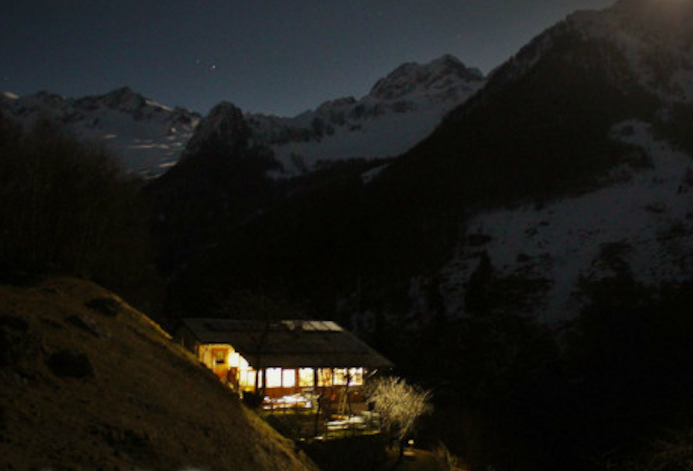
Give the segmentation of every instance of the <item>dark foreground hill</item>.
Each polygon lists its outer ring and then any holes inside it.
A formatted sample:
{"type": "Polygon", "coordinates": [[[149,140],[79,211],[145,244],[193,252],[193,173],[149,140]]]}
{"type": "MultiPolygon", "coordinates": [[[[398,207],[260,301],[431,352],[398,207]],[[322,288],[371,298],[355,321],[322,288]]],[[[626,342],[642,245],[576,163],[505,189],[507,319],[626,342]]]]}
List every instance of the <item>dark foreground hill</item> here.
{"type": "Polygon", "coordinates": [[[0,286],[0,470],[55,469],[86,470],[165,469],[308,471],[318,469],[305,455],[249,411],[189,354],[176,344],[154,323],[113,294],[92,283],[74,279],[63,278],[46,281],[31,287],[0,286]]]}

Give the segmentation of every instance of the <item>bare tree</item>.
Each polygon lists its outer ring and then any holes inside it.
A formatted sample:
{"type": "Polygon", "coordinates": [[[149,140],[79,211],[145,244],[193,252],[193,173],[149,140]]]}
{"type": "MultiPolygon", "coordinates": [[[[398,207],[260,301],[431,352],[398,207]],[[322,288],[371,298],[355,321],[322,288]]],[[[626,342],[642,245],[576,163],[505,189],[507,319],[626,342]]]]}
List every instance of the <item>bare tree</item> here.
{"type": "Polygon", "coordinates": [[[366,394],[369,402],[373,404],[374,409],[380,416],[381,429],[388,439],[388,443],[392,443],[395,439],[399,445],[399,457],[397,462],[399,463],[403,456],[405,439],[413,430],[417,421],[422,415],[431,411],[432,407],[429,403],[431,393],[415,385],[408,384],[404,379],[397,377],[384,377],[375,380],[369,384],[366,394]]]}
{"type": "Polygon", "coordinates": [[[126,173],[116,157],[100,146],[80,141],[58,124],[40,119],[31,129],[23,130],[0,117],[0,276],[15,276],[57,274],[79,276],[92,279],[131,297],[132,292],[142,292],[139,285],[147,284],[144,273],[151,273],[148,267],[148,212],[141,198],[140,188],[143,182],[126,173]]]}

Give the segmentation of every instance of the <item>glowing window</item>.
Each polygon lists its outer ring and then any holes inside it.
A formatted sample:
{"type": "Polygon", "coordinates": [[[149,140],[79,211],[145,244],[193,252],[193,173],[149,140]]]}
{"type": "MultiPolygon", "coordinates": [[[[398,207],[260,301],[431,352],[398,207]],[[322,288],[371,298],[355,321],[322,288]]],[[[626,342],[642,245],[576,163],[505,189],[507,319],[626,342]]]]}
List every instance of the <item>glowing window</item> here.
{"type": "Polygon", "coordinates": [[[347,370],[342,368],[337,368],[333,370],[334,374],[334,385],[336,385],[343,386],[347,384],[347,370]]]}
{"type": "Polygon", "coordinates": [[[363,385],[363,368],[351,368],[349,371],[350,378],[349,379],[349,386],[359,386],[363,385]]]}
{"type": "Polygon", "coordinates": [[[322,368],[318,370],[318,386],[332,386],[332,370],[328,368],[322,368]]]}
{"type": "Polygon", "coordinates": [[[245,387],[250,388],[255,386],[255,371],[251,369],[252,370],[241,370],[240,375],[240,380],[239,382],[241,387],[245,387]]]}
{"type": "Polygon", "coordinates": [[[282,371],[282,386],[286,388],[290,388],[295,386],[296,382],[296,373],[294,369],[287,369],[282,371]]]}
{"type": "Polygon", "coordinates": [[[281,387],[282,383],[282,372],[281,368],[268,368],[266,371],[266,388],[274,388],[281,387]]]}
{"type": "Polygon", "coordinates": [[[241,356],[236,352],[235,352],[230,355],[229,360],[229,364],[231,367],[235,367],[237,368],[241,366],[241,356]]]}
{"type": "Polygon", "coordinates": [[[311,368],[299,368],[299,387],[310,387],[314,386],[314,370],[311,368]]]}

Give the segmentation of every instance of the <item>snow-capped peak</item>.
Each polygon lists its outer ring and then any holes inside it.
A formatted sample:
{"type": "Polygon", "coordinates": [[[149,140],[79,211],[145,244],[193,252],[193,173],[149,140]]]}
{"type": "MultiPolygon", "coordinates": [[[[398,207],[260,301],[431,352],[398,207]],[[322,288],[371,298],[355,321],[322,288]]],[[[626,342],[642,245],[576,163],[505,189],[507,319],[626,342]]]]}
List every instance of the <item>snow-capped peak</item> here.
{"type": "Polygon", "coordinates": [[[130,87],[125,86],[108,93],[100,97],[100,101],[107,106],[111,108],[124,110],[127,111],[134,111],[147,105],[147,100],[141,95],[133,91],[130,87]]]}
{"type": "Polygon", "coordinates": [[[454,56],[445,55],[424,65],[412,62],[403,64],[375,84],[369,95],[375,98],[383,100],[396,100],[415,93],[437,92],[464,84],[479,82],[483,80],[483,75],[478,69],[468,68],[454,56]]]}
{"type": "Polygon", "coordinates": [[[376,84],[369,94],[359,99],[349,97],[326,101],[313,111],[308,111],[292,118],[243,113],[230,103],[224,102],[213,108],[196,131],[200,115],[180,108],[171,109],[148,98],[125,86],[105,94],[74,99],[45,92],[19,98],[4,94],[0,99],[0,106],[6,114],[28,125],[39,117],[47,117],[67,125],[78,137],[104,142],[121,155],[127,168],[149,177],[158,176],[179,160],[187,143],[186,156],[194,154],[211,138],[218,144],[234,148],[248,144],[249,140],[272,149],[285,170],[278,176],[287,177],[311,171],[318,162],[354,158],[379,158],[399,155],[426,137],[437,125],[446,113],[463,102],[484,85],[484,76],[476,69],[468,68],[453,56],[445,55],[424,65],[413,63],[404,64],[376,84]]]}
{"type": "Polygon", "coordinates": [[[437,125],[446,113],[463,102],[483,86],[485,79],[478,69],[468,68],[454,56],[446,55],[424,65],[410,63],[404,64],[376,83],[369,94],[359,99],[348,97],[325,102],[315,109],[291,118],[253,114],[246,115],[255,139],[268,145],[274,150],[276,159],[284,166],[284,172],[280,176],[292,176],[310,171],[318,162],[354,158],[378,158],[395,156],[401,154],[426,137],[437,125]]]}
{"type": "Polygon", "coordinates": [[[0,107],[6,116],[28,127],[39,118],[51,119],[65,126],[80,139],[102,142],[121,157],[126,168],[147,177],[158,176],[177,161],[200,118],[198,114],[179,108],[173,110],[148,99],[126,86],[105,94],[74,99],[47,92],[40,92],[22,97],[5,93],[0,98],[0,107]]]}

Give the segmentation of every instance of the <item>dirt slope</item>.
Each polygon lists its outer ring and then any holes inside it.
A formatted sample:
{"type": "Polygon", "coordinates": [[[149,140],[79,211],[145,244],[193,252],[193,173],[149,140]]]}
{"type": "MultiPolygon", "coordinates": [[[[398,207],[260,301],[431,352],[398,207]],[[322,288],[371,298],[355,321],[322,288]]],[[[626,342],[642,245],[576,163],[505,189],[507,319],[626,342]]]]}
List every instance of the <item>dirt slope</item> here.
{"type": "Polygon", "coordinates": [[[189,354],[174,342],[154,323],[113,294],[89,282],[64,278],[46,281],[31,287],[0,286],[0,470],[54,469],[59,470],[181,470],[185,469],[216,470],[316,471],[317,467],[288,441],[239,404],[238,400],[189,354]]]}

